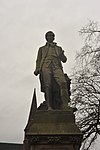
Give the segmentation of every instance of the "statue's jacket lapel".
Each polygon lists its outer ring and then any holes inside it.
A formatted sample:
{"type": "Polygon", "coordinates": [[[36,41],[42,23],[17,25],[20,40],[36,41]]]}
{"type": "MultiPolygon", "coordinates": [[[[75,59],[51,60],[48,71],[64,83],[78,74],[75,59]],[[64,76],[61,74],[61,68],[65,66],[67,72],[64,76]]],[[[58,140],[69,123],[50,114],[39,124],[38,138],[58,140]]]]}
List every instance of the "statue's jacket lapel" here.
{"type": "Polygon", "coordinates": [[[41,57],[39,70],[41,71],[43,64],[47,55],[49,49],[48,46],[44,46],[40,48],[41,53],[41,57]]]}
{"type": "MultiPolygon", "coordinates": [[[[43,64],[48,53],[49,48],[48,45],[46,45],[44,46],[39,48],[38,55],[36,63],[36,66],[37,70],[41,71],[43,64]]],[[[62,50],[61,47],[60,47],[56,45],[55,48],[56,53],[59,58],[59,56],[62,50]]],[[[60,61],[62,60],[59,60],[59,63],[62,63],[60,61]]],[[[61,67],[61,64],[60,65],[61,67]]]]}

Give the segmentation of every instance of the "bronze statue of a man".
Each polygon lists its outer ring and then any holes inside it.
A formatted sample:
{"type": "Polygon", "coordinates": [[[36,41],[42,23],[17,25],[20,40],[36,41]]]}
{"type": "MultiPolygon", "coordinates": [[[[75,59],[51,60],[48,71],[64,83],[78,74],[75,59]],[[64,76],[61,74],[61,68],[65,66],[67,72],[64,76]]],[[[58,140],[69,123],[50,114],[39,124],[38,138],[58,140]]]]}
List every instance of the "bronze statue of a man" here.
{"type": "Polygon", "coordinates": [[[55,38],[55,34],[51,31],[49,31],[45,34],[46,42],[47,40],[46,45],[39,48],[38,54],[36,62],[36,68],[34,72],[35,75],[37,76],[39,73],[42,77],[42,83],[44,87],[44,89],[45,97],[48,109],[48,110],[52,110],[51,102],[52,100],[52,86],[53,88],[52,78],[54,78],[56,82],[59,86],[60,92],[61,101],[62,101],[61,105],[61,109],[66,110],[68,106],[69,99],[67,86],[66,83],[65,75],[64,75],[62,66],[61,62],[65,63],[67,60],[66,55],[65,57],[64,52],[60,46],[56,46],[58,45],[54,42],[53,42],[55,38]]]}

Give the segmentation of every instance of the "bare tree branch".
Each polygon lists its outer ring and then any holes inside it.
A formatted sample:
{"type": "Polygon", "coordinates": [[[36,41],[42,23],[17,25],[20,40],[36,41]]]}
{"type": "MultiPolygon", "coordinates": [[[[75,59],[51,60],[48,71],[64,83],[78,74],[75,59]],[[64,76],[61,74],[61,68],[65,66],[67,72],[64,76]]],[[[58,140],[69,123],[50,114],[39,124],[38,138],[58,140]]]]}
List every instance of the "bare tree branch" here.
{"type": "Polygon", "coordinates": [[[83,150],[89,150],[89,149],[92,145],[92,144],[100,133],[100,30],[97,22],[91,21],[89,19],[89,23],[79,31],[80,35],[84,38],[84,45],[82,49],[77,54],[76,59],[78,66],[76,65],[73,70],[74,70],[72,77],[73,81],[72,79],[72,101],[71,103],[72,105],[77,107],[76,116],[76,122],[79,127],[83,133],[84,135],[82,147],[83,150]]]}

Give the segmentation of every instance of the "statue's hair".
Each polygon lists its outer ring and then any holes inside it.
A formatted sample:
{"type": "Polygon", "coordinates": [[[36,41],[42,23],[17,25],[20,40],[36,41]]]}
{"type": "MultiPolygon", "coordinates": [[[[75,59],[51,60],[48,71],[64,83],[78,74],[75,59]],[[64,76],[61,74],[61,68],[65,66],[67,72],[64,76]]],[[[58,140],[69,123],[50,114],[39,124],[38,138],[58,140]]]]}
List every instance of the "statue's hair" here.
{"type": "Polygon", "coordinates": [[[46,38],[48,34],[52,34],[55,38],[55,34],[51,31],[48,31],[45,35],[46,38]]]}

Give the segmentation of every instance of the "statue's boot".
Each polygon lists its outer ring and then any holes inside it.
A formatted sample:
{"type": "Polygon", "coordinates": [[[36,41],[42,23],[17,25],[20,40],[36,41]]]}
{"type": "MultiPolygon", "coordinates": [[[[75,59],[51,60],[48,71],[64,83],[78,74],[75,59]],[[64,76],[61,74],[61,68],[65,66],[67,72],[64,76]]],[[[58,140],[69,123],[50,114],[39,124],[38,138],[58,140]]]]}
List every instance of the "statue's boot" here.
{"type": "Polygon", "coordinates": [[[48,110],[52,110],[52,108],[50,104],[51,100],[51,94],[50,90],[51,92],[50,88],[46,88],[45,91],[45,97],[48,108],[48,110]]]}

